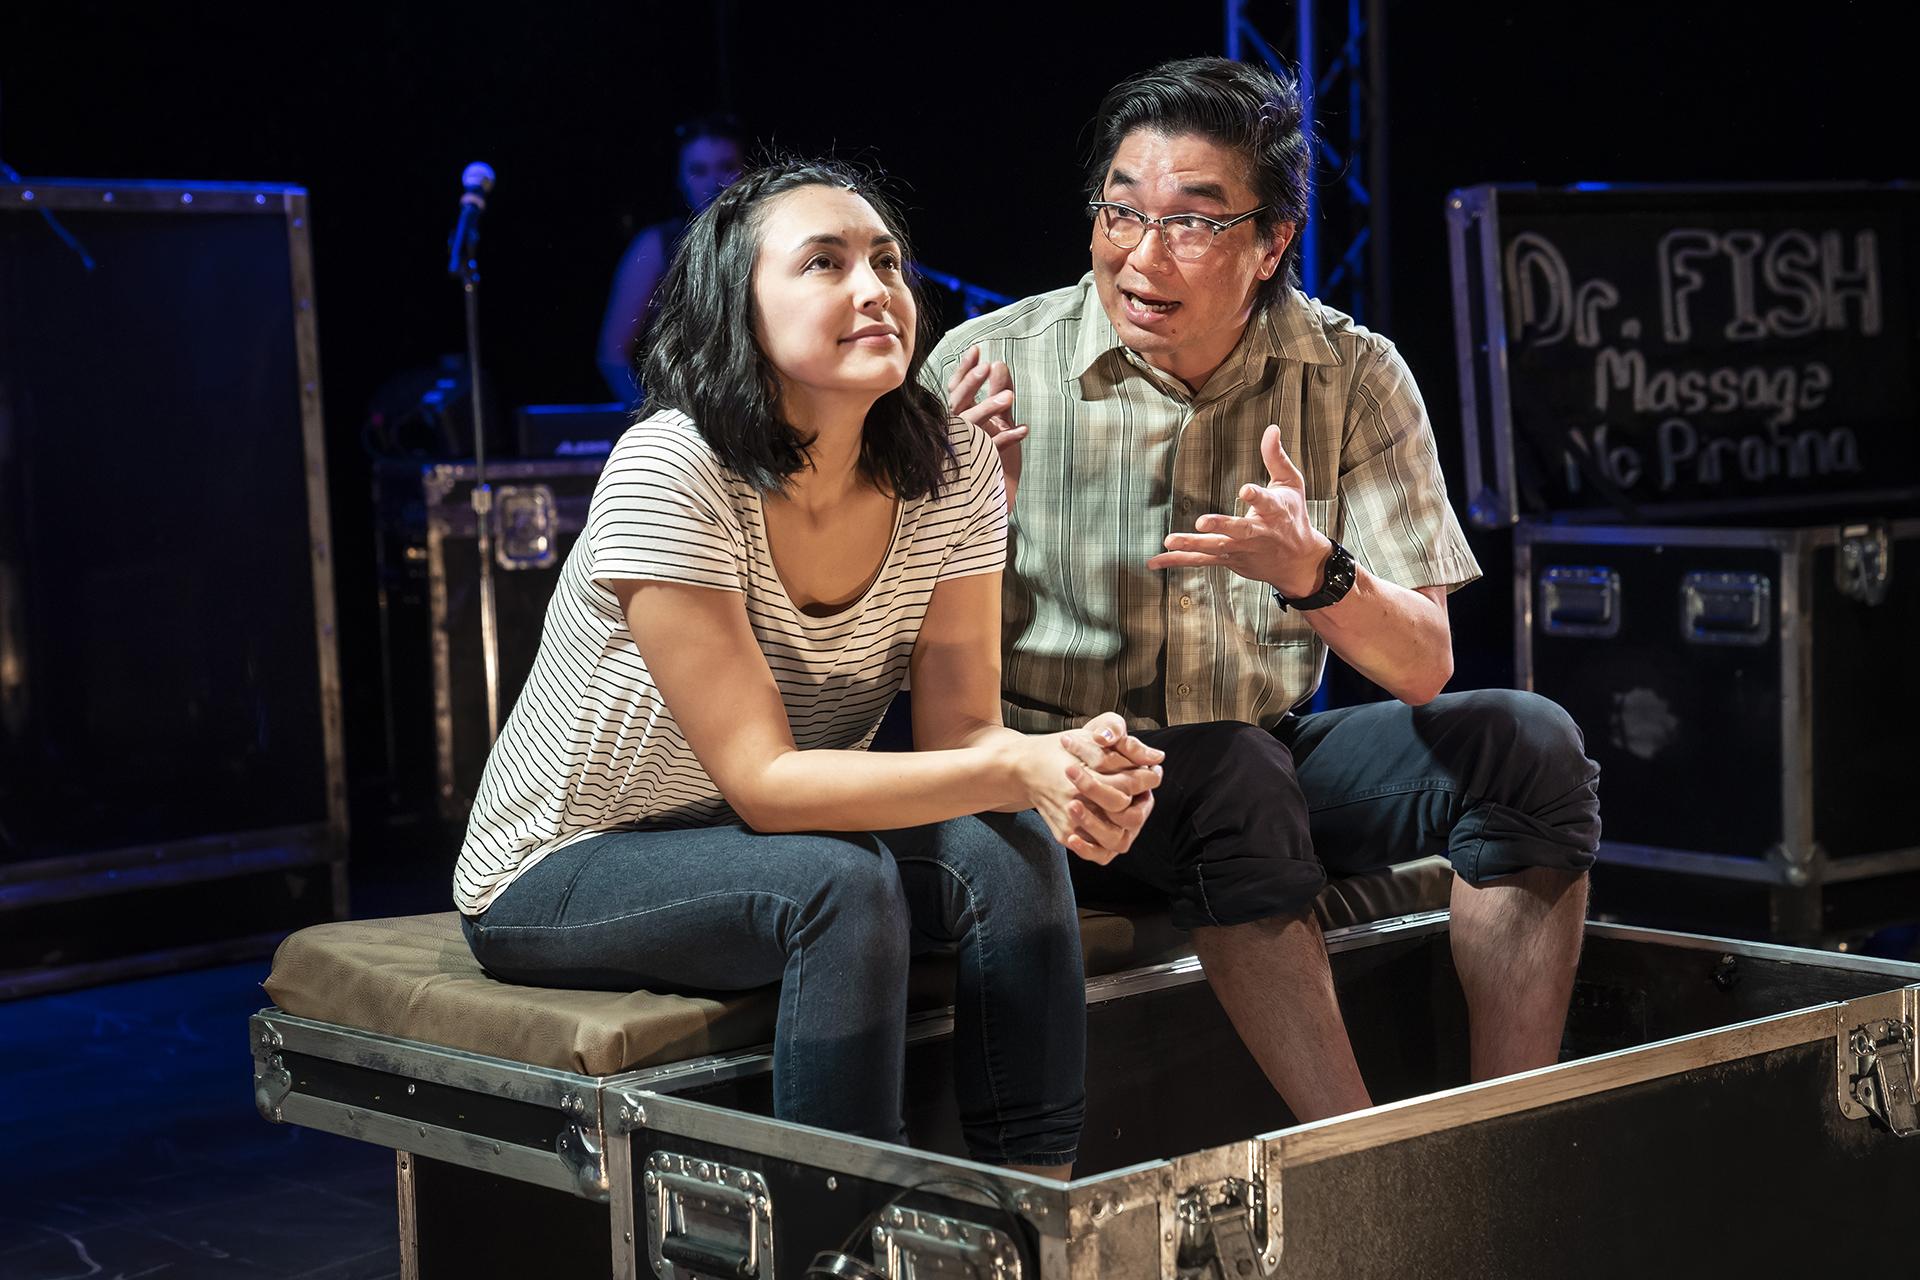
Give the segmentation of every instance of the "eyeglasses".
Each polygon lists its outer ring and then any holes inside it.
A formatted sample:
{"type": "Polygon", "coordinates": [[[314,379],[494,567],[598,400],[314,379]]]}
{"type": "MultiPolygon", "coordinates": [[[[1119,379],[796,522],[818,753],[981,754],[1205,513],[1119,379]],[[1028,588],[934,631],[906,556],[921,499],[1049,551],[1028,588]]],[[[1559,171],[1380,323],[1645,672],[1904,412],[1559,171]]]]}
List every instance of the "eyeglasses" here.
{"type": "Polygon", "coordinates": [[[1131,250],[1141,243],[1148,229],[1158,227],[1169,254],[1182,261],[1197,261],[1206,254],[1220,234],[1266,210],[1266,204],[1222,221],[1195,214],[1180,214],[1154,218],[1124,204],[1107,201],[1088,201],[1088,210],[1111,243],[1121,249],[1131,250]]]}

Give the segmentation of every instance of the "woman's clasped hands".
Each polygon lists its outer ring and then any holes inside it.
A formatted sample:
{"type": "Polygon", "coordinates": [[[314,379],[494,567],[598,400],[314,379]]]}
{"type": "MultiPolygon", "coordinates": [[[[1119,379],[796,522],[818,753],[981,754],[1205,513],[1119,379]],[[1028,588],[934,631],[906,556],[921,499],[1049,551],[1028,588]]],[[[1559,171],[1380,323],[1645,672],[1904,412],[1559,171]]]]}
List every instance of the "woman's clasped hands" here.
{"type": "Polygon", "coordinates": [[[1153,790],[1160,783],[1164,753],[1130,734],[1122,717],[1111,711],[1096,717],[1083,726],[1054,735],[1031,735],[1024,740],[1018,769],[1032,805],[1044,820],[1056,839],[1075,855],[1103,865],[1129,849],[1153,810],[1153,790]]]}

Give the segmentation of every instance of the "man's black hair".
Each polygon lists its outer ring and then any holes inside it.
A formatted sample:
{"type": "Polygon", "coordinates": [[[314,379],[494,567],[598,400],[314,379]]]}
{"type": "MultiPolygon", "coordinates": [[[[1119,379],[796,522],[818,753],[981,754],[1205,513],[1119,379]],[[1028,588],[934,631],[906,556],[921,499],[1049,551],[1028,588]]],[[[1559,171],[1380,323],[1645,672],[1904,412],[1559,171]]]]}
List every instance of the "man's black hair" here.
{"type": "Polygon", "coordinates": [[[1088,199],[1100,200],[1115,155],[1124,138],[1140,128],[1170,136],[1197,134],[1242,155],[1255,200],[1266,207],[1253,221],[1261,236],[1270,236],[1281,223],[1292,222],[1296,230],[1280,267],[1257,291],[1255,307],[1265,309],[1287,284],[1298,284],[1297,251],[1309,206],[1310,140],[1304,128],[1298,81],[1261,67],[1214,56],[1168,62],[1116,84],[1103,99],[1094,123],[1094,143],[1087,174],[1088,199]]]}

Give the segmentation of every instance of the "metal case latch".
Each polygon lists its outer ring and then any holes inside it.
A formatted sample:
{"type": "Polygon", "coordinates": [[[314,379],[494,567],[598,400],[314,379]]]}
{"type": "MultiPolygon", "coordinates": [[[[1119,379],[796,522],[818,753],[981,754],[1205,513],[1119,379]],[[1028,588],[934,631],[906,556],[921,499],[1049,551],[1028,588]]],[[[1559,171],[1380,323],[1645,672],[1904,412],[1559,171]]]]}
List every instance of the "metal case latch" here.
{"type": "MultiPolygon", "coordinates": [[[[605,1170],[604,1143],[599,1128],[583,1123],[574,1123],[563,1130],[555,1139],[555,1153],[572,1175],[582,1196],[604,1202],[608,1197],[608,1183],[605,1170]]],[[[583,1107],[583,1103],[576,1102],[575,1107],[583,1107]]]]}
{"type": "Polygon", "coordinates": [[[1004,1233],[982,1225],[892,1205],[873,1228],[873,1256],[881,1272],[891,1280],[933,1280],[950,1276],[958,1280],[1020,1280],[1022,1273],[1019,1253],[1013,1241],[1004,1233]]]}
{"type": "Polygon", "coordinates": [[[1892,543],[1885,522],[1868,523],[1841,527],[1835,563],[1837,589],[1846,597],[1868,606],[1877,606],[1885,602],[1891,571],[1892,543]]]}
{"type": "Polygon", "coordinates": [[[1178,1198],[1176,1212],[1180,1235],[1176,1256],[1180,1280],[1245,1280],[1252,1277],[1273,1275],[1278,1266],[1278,1252],[1272,1245],[1265,1187],[1259,1182],[1230,1177],[1219,1182],[1193,1187],[1178,1198]]]}
{"type": "Polygon", "coordinates": [[[1851,1029],[1847,1043],[1852,1061],[1846,1093],[1862,1111],[1879,1119],[1897,1136],[1908,1137],[1920,1132],[1920,1110],[1916,1107],[1912,1024],[1902,1019],[1879,1019],[1851,1029]]]}
{"type": "Polygon", "coordinates": [[[500,486],[495,496],[495,558],[500,568],[510,571],[547,568],[554,563],[558,554],[558,507],[551,488],[545,484],[500,486]]]}
{"type": "Polygon", "coordinates": [[[652,1270],[662,1280],[675,1280],[695,1276],[725,1276],[753,1280],[770,1280],[777,1275],[774,1261],[771,1201],[765,1179],[755,1171],[657,1150],[647,1158],[643,1182],[652,1270]]]}

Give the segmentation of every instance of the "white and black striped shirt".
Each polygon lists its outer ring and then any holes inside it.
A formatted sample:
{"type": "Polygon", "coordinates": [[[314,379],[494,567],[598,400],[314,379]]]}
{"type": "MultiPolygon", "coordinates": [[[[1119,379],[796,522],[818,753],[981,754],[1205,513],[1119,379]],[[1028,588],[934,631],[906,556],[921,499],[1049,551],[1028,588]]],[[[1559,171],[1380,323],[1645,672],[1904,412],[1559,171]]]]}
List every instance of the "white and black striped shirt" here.
{"type": "Polygon", "coordinates": [[[554,850],[606,830],[721,825],[737,818],[698,762],[646,668],[609,584],[623,579],[684,583],[742,593],[749,621],[779,688],[796,744],[801,749],[864,748],[904,677],[936,581],[1002,570],[1005,556],[1005,499],[997,455],[980,433],[956,420],[949,428],[957,463],[936,497],[901,503],[892,544],[880,572],[858,603],[824,618],[803,614],[789,599],[771,560],[760,494],[743,479],[725,470],[688,417],[665,411],[630,427],[615,447],[594,492],[585,529],[568,556],[547,613],[535,664],[485,766],[454,878],[455,905],[470,916],[482,912],[514,877],[554,850]]]}

